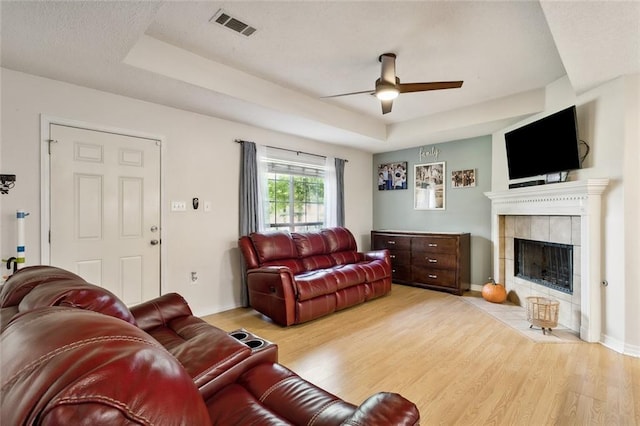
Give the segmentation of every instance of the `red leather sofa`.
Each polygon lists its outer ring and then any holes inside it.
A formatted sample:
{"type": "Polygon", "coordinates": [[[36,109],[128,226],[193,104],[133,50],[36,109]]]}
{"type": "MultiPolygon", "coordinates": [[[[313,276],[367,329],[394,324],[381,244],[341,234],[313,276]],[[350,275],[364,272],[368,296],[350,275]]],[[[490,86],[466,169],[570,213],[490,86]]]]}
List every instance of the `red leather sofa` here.
{"type": "Polygon", "coordinates": [[[22,269],[8,279],[0,291],[0,425],[63,425],[80,424],[103,425],[336,425],[418,425],[419,413],[414,404],[395,393],[377,393],[358,406],[352,405],[306,381],[277,362],[277,346],[244,330],[228,333],[193,316],[186,302],[178,294],[169,294],[129,309],[116,297],[105,289],[88,283],[76,275],[54,267],[36,266],[22,269]]]}
{"type": "Polygon", "coordinates": [[[358,252],[353,234],[347,228],[338,227],[324,229],[317,232],[291,233],[287,232],[254,233],[240,238],[238,243],[247,268],[247,283],[250,306],[270,318],[276,323],[285,326],[306,322],[348,307],[385,295],[391,291],[391,266],[388,250],[358,252]]]}

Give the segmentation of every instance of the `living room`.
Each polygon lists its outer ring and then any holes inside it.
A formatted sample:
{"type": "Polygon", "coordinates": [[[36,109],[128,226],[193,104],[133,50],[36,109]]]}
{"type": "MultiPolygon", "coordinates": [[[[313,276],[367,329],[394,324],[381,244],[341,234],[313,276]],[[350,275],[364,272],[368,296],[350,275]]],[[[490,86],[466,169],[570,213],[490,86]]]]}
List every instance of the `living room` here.
{"type": "MultiPolygon", "coordinates": [[[[99,13],[57,10],[63,4],[40,5],[2,2],[3,67],[2,72],[2,138],[0,172],[17,175],[14,188],[0,196],[2,259],[16,255],[16,209],[30,212],[25,224],[26,265],[49,262],[44,226],[47,212],[42,159],[49,122],[92,126],[108,131],[124,131],[162,140],[161,294],[176,291],[186,298],[197,316],[205,316],[241,306],[241,260],[237,245],[238,238],[240,151],[236,139],[345,159],[345,226],[352,231],[361,249],[369,249],[372,229],[395,229],[472,232],[472,284],[476,289],[495,273],[494,239],[490,199],[483,194],[509,189],[503,133],[570,105],[576,105],[580,137],[592,147],[582,169],[571,173],[570,180],[610,179],[603,198],[601,278],[602,316],[601,342],[618,353],[640,356],[640,291],[636,284],[640,278],[640,205],[637,188],[640,170],[635,166],[640,158],[638,41],[637,11],[635,2],[558,5],[542,2],[537,12],[545,16],[565,73],[522,93],[513,93],[391,124],[341,105],[339,110],[320,110],[333,121],[309,119],[308,111],[319,107],[285,102],[300,100],[288,92],[276,96],[275,107],[265,107],[265,93],[255,94],[254,104],[269,111],[253,124],[237,117],[257,113],[244,107],[248,94],[227,93],[217,86],[196,105],[187,102],[198,86],[194,83],[147,71],[137,87],[126,93],[108,90],[107,76],[133,80],[136,56],[129,56],[125,74],[117,74],[111,63],[98,62],[105,70],[104,79],[89,80],[89,63],[114,50],[122,62],[135,45],[155,61],[154,48],[171,61],[179,54],[149,40],[144,34],[161,5],[151,6],[140,16],[124,8],[118,14],[102,3],[99,13]],[[412,164],[445,162],[447,174],[455,170],[476,169],[476,187],[447,189],[444,211],[420,211],[413,208],[412,180],[408,190],[378,191],[376,177],[379,164],[406,160],[412,164]],[[99,37],[101,44],[85,45],[81,41],[101,28],[99,17],[108,11],[132,27],[126,16],[136,16],[137,38],[113,46],[108,36],[99,37]],[[194,198],[211,203],[211,210],[169,211],[170,200],[190,201],[194,198]],[[37,58],[50,49],[60,56],[49,68],[20,59],[21,49],[37,58]],[[285,128],[284,120],[296,106],[303,105],[285,128]],[[439,150],[437,161],[420,155],[439,150]],[[596,74],[608,65],[615,74],[596,74]],[[70,62],[79,55],[87,60],[70,62]],[[197,283],[190,277],[197,270],[197,283]],[[572,19],[585,25],[571,24],[572,19]]],[[[374,46],[376,53],[371,59],[372,78],[359,81],[360,87],[342,87],[326,95],[372,87],[380,66],[376,56],[387,50],[374,46]]],[[[409,81],[430,77],[412,76],[398,52],[398,75],[409,81]]],[[[405,93],[393,105],[398,112],[415,95],[405,93]]],[[[447,89],[437,94],[437,101],[446,104],[447,89]]],[[[465,78],[465,87],[474,85],[472,79],[450,75],[441,78],[465,78]]],[[[379,102],[371,100],[379,117],[379,102]]],[[[181,57],[182,64],[198,58],[181,57]]],[[[222,5],[211,5],[212,14],[222,5]]]]}

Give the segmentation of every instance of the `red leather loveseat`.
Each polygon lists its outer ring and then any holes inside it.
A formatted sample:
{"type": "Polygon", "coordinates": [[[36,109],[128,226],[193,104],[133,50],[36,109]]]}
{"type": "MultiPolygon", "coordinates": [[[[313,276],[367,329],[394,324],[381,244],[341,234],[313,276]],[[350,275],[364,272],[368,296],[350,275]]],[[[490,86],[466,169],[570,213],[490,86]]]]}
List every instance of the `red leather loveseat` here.
{"type": "Polygon", "coordinates": [[[295,233],[284,232],[254,233],[239,238],[239,246],[247,267],[247,282],[250,306],[283,326],[306,322],[348,307],[385,295],[391,291],[391,266],[388,251],[384,250],[365,252],[358,252],[355,240],[351,232],[342,226],[313,232],[295,233]]]}
{"type": "Polygon", "coordinates": [[[105,289],[90,284],[70,272],[47,266],[37,266],[19,270],[0,288],[0,425],[70,425],[74,424],[113,425],[318,425],[413,425],[419,422],[419,414],[414,404],[394,393],[377,393],[357,407],[311,384],[277,362],[277,346],[245,331],[228,333],[194,317],[185,301],[178,294],[169,294],[129,309],[116,297],[105,289]]]}

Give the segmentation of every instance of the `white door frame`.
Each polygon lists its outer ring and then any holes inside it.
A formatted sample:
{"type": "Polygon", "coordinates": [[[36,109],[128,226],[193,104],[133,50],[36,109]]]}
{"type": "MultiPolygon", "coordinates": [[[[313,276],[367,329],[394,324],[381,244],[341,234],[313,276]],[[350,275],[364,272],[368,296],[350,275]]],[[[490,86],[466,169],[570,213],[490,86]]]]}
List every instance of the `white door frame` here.
{"type": "MultiPolygon", "coordinates": [[[[41,231],[40,241],[41,249],[41,264],[50,266],[50,244],[49,240],[50,220],[50,162],[49,153],[50,125],[54,124],[123,135],[160,141],[160,233],[159,237],[162,242],[163,232],[163,227],[165,223],[164,194],[164,179],[165,137],[132,130],[107,126],[75,120],[56,117],[40,114],[40,140],[41,163],[40,171],[41,181],[40,185],[41,191],[40,203],[41,231]]],[[[164,244],[160,244],[160,295],[164,294],[165,270],[166,249],[164,244]]]]}

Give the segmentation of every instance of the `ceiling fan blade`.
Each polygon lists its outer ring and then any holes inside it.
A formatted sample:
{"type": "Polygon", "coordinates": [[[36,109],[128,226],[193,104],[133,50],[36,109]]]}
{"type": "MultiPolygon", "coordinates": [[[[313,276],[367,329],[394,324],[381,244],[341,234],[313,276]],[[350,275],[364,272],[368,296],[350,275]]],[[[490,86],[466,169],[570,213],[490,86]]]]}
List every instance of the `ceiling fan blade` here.
{"type": "Polygon", "coordinates": [[[334,95],[320,97],[323,98],[332,98],[346,96],[354,95],[359,94],[374,94],[374,91],[370,90],[365,90],[367,91],[362,91],[346,93],[334,95]]]}
{"type": "Polygon", "coordinates": [[[424,91],[439,90],[446,89],[459,88],[463,85],[463,81],[446,81],[442,82],[435,82],[413,83],[402,83],[398,85],[399,92],[402,93],[419,92],[424,91]]]}
{"type": "Polygon", "coordinates": [[[392,108],[393,100],[383,100],[381,101],[382,109],[382,113],[385,114],[391,112],[392,108]]]}
{"type": "Polygon", "coordinates": [[[396,55],[392,53],[385,53],[379,56],[379,60],[381,63],[381,81],[386,82],[393,85],[396,84],[396,72],[395,63],[396,55]]]}

